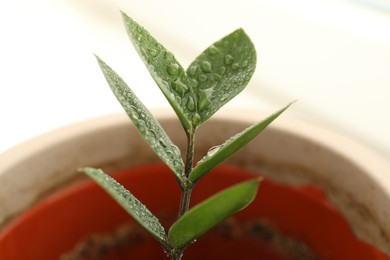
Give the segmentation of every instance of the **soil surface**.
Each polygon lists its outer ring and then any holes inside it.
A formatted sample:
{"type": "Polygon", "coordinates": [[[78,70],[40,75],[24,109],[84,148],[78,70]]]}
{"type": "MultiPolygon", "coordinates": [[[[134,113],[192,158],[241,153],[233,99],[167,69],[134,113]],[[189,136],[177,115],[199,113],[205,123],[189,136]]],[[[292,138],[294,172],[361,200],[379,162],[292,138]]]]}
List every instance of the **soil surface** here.
{"type": "MultiPolygon", "coordinates": [[[[211,248],[210,244],[216,241],[223,246],[221,253],[230,256],[226,259],[251,259],[310,260],[320,260],[310,250],[309,246],[293,238],[279,232],[273,224],[265,219],[243,222],[234,218],[231,218],[218,225],[200,238],[185,251],[183,259],[196,259],[202,255],[209,256],[211,248]],[[255,247],[257,252],[251,253],[247,251],[255,247]],[[199,254],[194,251],[204,250],[205,252],[199,254]],[[197,255],[196,257],[190,257],[193,253],[197,255]],[[236,252],[242,250],[246,252],[236,252]],[[264,249],[264,256],[262,251],[264,249]]],[[[144,229],[137,224],[133,223],[127,223],[106,234],[94,234],[79,242],[73,250],[62,256],[61,260],[89,260],[112,259],[137,259],[135,254],[139,254],[138,259],[164,259],[164,254],[162,249],[150,236],[144,229]],[[152,249],[148,249],[149,244],[151,244],[152,249]],[[151,251],[157,251],[155,254],[151,251]]],[[[172,222],[174,218],[169,216],[165,216],[162,222],[166,225],[172,222]]]]}

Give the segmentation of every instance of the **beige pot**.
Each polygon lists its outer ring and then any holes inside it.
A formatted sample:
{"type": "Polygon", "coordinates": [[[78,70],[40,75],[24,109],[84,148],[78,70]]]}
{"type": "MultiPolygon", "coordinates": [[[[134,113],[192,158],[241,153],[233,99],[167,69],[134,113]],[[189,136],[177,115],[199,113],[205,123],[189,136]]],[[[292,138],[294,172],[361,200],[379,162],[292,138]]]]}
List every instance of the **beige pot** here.
{"type": "MultiPolygon", "coordinates": [[[[390,164],[386,161],[364,148],[338,135],[311,125],[282,116],[258,137],[231,158],[230,162],[261,173],[268,178],[290,184],[311,183],[322,187],[350,224],[357,235],[363,240],[374,245],[390,255],[390,164]]],[[[100,167],[108,171],[131,165],[135,165],[158,160],[131,125],[126,115],[120,114],[100,118],[77,124],[46,134],[12,149],[0,156],[0,226],[5,224],[45,196],[65,185],[84,177],[76,169],[81,166],[91,166],[100,167]]],[[[198,130],[197,141],[197,154],[203,155],[213,146],[220,144],[227,138],[253,123],[262,119],[266,115],[251,111],[223,110],[198,130]]],[[[153,112],[176,144],[183,150],[187,139],[174,115],[166,110],[153,112]]]]}

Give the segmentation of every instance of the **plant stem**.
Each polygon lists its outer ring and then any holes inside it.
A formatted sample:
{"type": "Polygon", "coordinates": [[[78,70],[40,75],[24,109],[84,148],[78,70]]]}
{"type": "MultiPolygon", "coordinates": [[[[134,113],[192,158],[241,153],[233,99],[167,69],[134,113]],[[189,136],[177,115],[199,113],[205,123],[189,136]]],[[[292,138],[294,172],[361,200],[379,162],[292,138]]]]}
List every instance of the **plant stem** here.
{"type": "Polygon", "coordinates": [[[170,260],[181,260],[182,258],[183,252],[184,250],[182,249],[178,249],[180,250],[176,250],[172,251],[170,255],[169,254],[170,260]]]}
{"type": "Polygon", "coordinates": [[[185,176],[187,179],[192,170],[193,165],[193,161],[195,148],[195,131],[188,133],[187,134],[187,151],[185,165],[185,176]]]}
{"type": "MultiPolygon", "coordinates": [[[[185,165],[185,170],[184,175],[186,180],[192,170],[194,153],[195,147],[195,131],[192,132],[187,134],[187,151],[185,165]]],[[[187,185],[183,188],[181,196],[180,206],[178,215],[179,219],[187,210],[188,212],[191,197],[192,187],[189,183],[188,185],[187,185]]]]}
{"type": "MultiPolygon", "coordinates": [[[[195,147],[195,131],[194,131],[187,133],[187,152],[185,162],[185,170],[184,174],[186,182],[186,184],[182,189],[180,205],[178,214],[178,218],[179,218],[186,213],[189,209],[190,200],[193,187],[188,181],[188,177],[192,170],[193,166],[193,162],[195,147]]],[[[183,248],[176,251],[171,251],[170,255],[170,259],[173,260],[181,260],[183,254],[184,248],[183,248]]]]}
{"type": "Polygon", "coordinates": [[[182,192],[178,217],[179,219],[187,210],[188,212],[191,196],[192,188],[187,190],[182,191],[182,192]]]}

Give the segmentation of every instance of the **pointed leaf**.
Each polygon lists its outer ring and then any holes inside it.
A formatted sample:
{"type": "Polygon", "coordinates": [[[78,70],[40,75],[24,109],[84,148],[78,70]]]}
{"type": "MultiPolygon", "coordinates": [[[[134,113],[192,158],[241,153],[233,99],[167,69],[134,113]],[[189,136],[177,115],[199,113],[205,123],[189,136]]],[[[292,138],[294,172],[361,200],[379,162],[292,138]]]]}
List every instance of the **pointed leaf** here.
{"type": "Polygon", "coordinates": [[[226,103],[234,97],[244,89],[255,71],[256,63],[256,54],[254,45],[246,34],[243,29],[238,29],[212,45],[208,48],[199,56],[194,61],[187,70],[188,82],[197,82],[196,87],[194,90],[197,94],[197,113],[200,117],[198,124],[205,122],[209,118],[226,103]]]}
{"type": "Polygon", "coordinates": [[[144,62],[151,75],[163,93],[178,116],[183,126],[187,131],[191,131],[192,127],[190,123],[195,113],[194,96],[192,92],[191,87],[187,82],[187,78],[184,70],[171,52],[170,52],[162,45],[145,29],[124,13],[122,15],[129,37],[140,56],[144,62]]]}
{"type": "Polygon", "coordinates": [[[189,180],[194,184],[205,174],[213,168],[222,162],[230,156],[248,143],[254,138],[289,107],[291,103],[285,107],[276,112],[262,121],[251,126],[245,129],[245,130],[229,139],[222,144],[211,149],[206,156],[201,159],[192,171],[189,176],[189,180]]]}
{"type": "Polygon", "coordinates": [[[237,184],[214,195],[191,209],[187,212],[172,225],[168,233],[169,240],[173,247],[180,248],[188,244],[223,220],[241,210],[252,202],[256,195],[260,180],[261,179],[257,179],[237,184]]]}
{"type": "Polygon", "coordinates": [[[179,148],[175,145],[172,142],[161,126],[149,111],[136,96],[122,79],[105,63],[98,57],[96,57],[109,85],[117,98],[132,121],[137,130],[153,150],[169,168],[173,171],[180,185],[183,185],[183,181],[184,165],[179,148]]]}
{"type": "Polygon", "coordinates": [[[164,245],[168,245],[166,233],[163,227],[155,216],[136,198],[126,189],[114,179],[103,172],[102,170],[87,167],[80,170],[85,173],[93,179],[124,209],[142,226],[159,242],[164,245]]]}

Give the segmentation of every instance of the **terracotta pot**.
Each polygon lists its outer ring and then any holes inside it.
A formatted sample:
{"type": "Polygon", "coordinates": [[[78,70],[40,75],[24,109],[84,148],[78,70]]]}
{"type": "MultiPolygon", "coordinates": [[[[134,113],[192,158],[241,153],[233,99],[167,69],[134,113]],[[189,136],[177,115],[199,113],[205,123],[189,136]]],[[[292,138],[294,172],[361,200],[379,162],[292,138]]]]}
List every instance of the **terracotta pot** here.
{"type": "MultiPolygon", "coordinates": [[[[283,117],[227,162],[263,175],[274,182],[292,185],[313,185],[322,189],[328,200],[337,208],[356,236],[390,255],[390,206],[390,188],[389,163],[366,149],[338,135],[316,127],[283,117]]],[[[79,124],[47,134],[17,147],[0,156],[0,182],[3,186],[0,190],[0,225],[5,226],[18,215],[50,194],[65,186],[83,177],[74,170],[81,166],[89,166],[100,167],[107,171],[111,171],[158,161],[152,152],[134,130],[125,115],[113,115],[79,124]]],[[[220,144],[227,138],[266,116],[256,112],[225,110],[199,129],[197,139],[197,151],[199,155],[205,154],[210,147],[220,144]]],[[[165,111],[156,111],[154,113],[175,143],[183,149],[186,139],[177,120],[170,114],[165,111]]],[[[288,203],[279,208],[288,208],[288,203]]],[[[299,222],[296,218],[289,221],[299,222]]]]}
{"type": "MultiPolygon", "coordinates": [[[[290,239],[279,243],[278,247],[296,254],[297,258],[302,259],[299,254],[309,257],[314,255],[322,259],[388,259],[376,250],[355,238],[344,220],[328,202],[320,191],[311,187],[290,187],[267,181],[263,183],[256,199],[248,208],[237,215],[224,226],[223,233],[216,230],[201,238],[187,250],[184,259],[271,259],[291,259],[291,257],[284,258],[282,253],[266,248],[268,242],[275,240],[275,233],[259,228],[257,224],[259,220],[268,220],[281,232],[290,239]],[[310,252],[302,253],[302,245],[310,247],[310,252]],[[283,245],[294,241],[296,249],[283,245]]],[[[7,227],[0,236],[0,259],[57,259],[65,253],[71,251],[76,244],[88,235],[96,233],[108,233],[124,222],[132,221],[122,209],[115,203],[94,183],[88,181],[66,189],[44,200],[7,227]]],[[[174,216],[178,209],[180,194],[172,174],[165,166],[159,164],[138,167],[120,172],[112,175],[129,189],[157,215],[174,216]]],[[[219,190],[235,183],[255,177],[257,175],[236,167],[221,166],[199,183],[193,194],[193,202],[196,203],[219,190]]],[[[112,249],[101,250],[101,256],[109,256],[113,259],[123,257],[123,259],[164,259],[164,252],[152,239],[145,237],[137,241],[133,241],[121,247],[111,245],[112,249]]],[[[82,255],[89,255],[86,250],[82,255]]]]}

